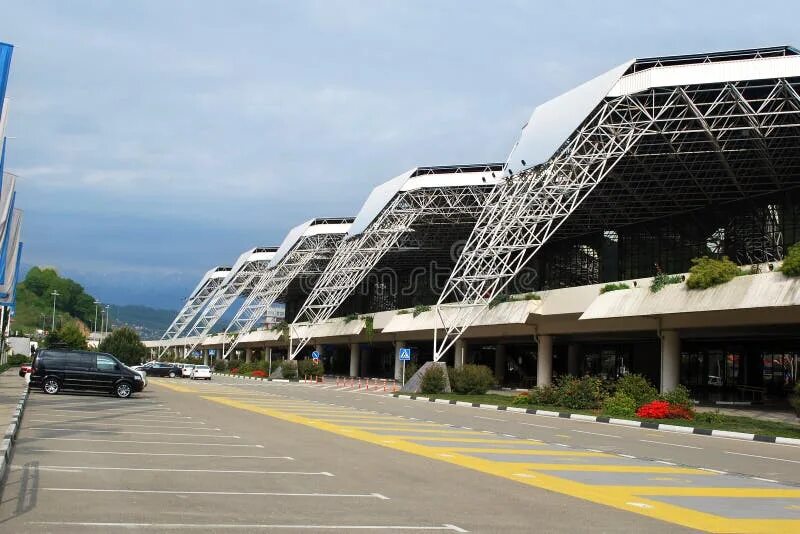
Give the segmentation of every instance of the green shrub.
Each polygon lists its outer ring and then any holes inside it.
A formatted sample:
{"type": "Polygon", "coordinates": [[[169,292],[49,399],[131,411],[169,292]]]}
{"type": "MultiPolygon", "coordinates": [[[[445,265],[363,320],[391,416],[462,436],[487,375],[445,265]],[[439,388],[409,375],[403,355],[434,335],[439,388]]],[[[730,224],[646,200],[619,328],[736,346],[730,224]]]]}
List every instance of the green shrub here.
{"type": "Polygon", "coordinates": [[[725,283],[739,276],[742,272],[740,268],[726,257],[719,259],[714,259],[706,257],[692,259],[693,265],[690,270],[690,275],[687,281],[687,286],[691,289],[704,289],[725,283]]]}
{"type": "Polygon", "coordinates": [[[324,376],[324,365],[321,360],[305,359],[297,361],[297,369],[298,377],[302,379],[313,377],[324,376]]]}
{"type": "Polygon", "coordinates": [[[428,368],[428,369],[422,377],[420,388],[421,392],[425,394],[436,394],[444,392],[445,388],[445,381],[447,378],[443,366],[437,365],[428,368]]]}
{"type": "Polygon", "coordinates": [[[612,396],[607,398],[603,401],[602,408],[603,414],[613,417],[624,418],[634,417],[638,407],[635,400],[628,395],[618,389],[617,392],[612,396]]]}
{"type": "Polygon", "coordinates": [[[559,392],[557,388],[551,385],[547,385],[540,387],[534,388],[529,391],[528,396],[530,404],[539,405],[556,405],[559,401],[559,392]]]}
{"type": "Polygon", "coordinates": [[[646,378],[641,375],[635,374],[628,374],[619,379],[614,385],[615,391],[627,396],[636,403],[634,410],[658,398],[658,391],[649,382],[646,378]]]}
{"type": "Polygon", "coordinates": [[[800,417],[800,382],[797,382],[794,388],[793,393],[789,400],[791,405],[794,409],[797,416],[800,417]]]}
{"type": "Polygon", "coordinates": [[[287,360],[279,363],[282,373],[283,378],[288,379],[294,379],[298,377],[298,362],[291,360],[287,360]]]}
{"type": "Polygon", "coordinates": [[[570,376],[564,376],[557,382],[558,396],[558,405],[574,409],[592,409],[599,408],[606,395],[606,393],[601,379],[589,376],[578,378],[570,376]]]}
{"type": "Polygon", "coordinates": [[[489,367],[482,365],[466,364],[459,368],[452,368],[448,369],[451,387],[454,392],[462,394],[484,394],[495,385],[496,381],[493,372],[489,367]]]}
{"type": "Polygon", "coordinates": [[[359,318],[359,315],[356,313],[352,313],[347,315],[344,319],[344,323],[347,324],[359,318]]]}
{"type": "Polygon", "coordinates": [[[531,404],[531,401],[528,393],[523,393],[515,396],[512,400],[510,404],[513,406],[527,406],[531,404]]]}
{"type": "Polygon", "coordinates": [[[251,363],[245,362],[243,363],[242,363],[238,366],[238,370],[239,374],[249,376],[250,374],[254,369],[253,365],[251,363]]]}
{"type": "Polygon", "coordinates": [[[219,359],[214,362],[214,366],[213,367],[215,372],[223,372],[227,371],[227,366],[225,360],[219,359]]]}
{"type": "Polygon", "coordinates": [[[662,400],[669,402],[670,404],[677,405],[688,410],[693,409],[693,403],[691,399],[689,390],[684,386],[679,384],[672,390],[666,393],[661,396],[662,400]]]}
{"type": "Polygon", "coordinates": [[[662,272],[658,272],[654,278],[650,286],[651,292],[655,293],[661,290],[667,285],[673,284],[677,284],[682,282],[681,275],[668,275],[662,272]]]}
{"type": "Polygon", "coordinates": [[[492,309],[500,304],[507,302],[511,300],[509,296],[505,294],[497,294],[488,304],[488,309],[492,309]]]}
{"type": "Polygon", "coordinates": [[[431,310],[431,307],[428,305],[418,305],[413,308],[412,314],[414,318],[423,313],[427,312],[431,310]]]}
{"type": "Polygon", "coordinates": [[[405,382],[408,382],[413,375],[419,370],[419,366],[415,363],[411,361],[407,361],[405,365],[405,382]]]}
{"type": "Polygon", "coordinates": [[[783,263],[780,270],[784,275],[792,277],[800,276],[800,242],[789,247],[786,255],[783,260],[783,263]]]}
{"type": "Polygon", "coordinates": [[[718,411],[712,412],[700,412],[695,415],[695,421],[708,424],[715,425],[723,424],[725,420],[725,416],[718,411]]]}
{"type": "Polygon", "coordinates": [[[10,356],[9,355],[7,363],[11,366],[15,366],[30,362],[30,358],[24,355],[20,354],[14,354],[10,356]]]}
{"type": "Polygon", "coordinates": [[[600,294],[602,294],[613,291],[628,289],[631,287],[626,283],[610,283],[603,286],[600,290],[600,294]]]}

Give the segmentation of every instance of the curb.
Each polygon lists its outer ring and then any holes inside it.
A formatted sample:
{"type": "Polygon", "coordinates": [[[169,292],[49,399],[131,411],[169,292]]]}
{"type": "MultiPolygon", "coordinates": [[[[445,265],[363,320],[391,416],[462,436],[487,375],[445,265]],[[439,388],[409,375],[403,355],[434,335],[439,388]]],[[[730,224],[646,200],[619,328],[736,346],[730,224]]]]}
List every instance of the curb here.
{"type": "Polygon", "coordinates": [[[7,473],[7,468],[13,456],[13,449],[19,429],[25,406],[29,393],[28,385],[26,383],[17,405],[14,409],[11,420],[6,429],[0,444],[0,481],[4,481],[7,473]]]}
{"type": "Polygon", "coordinates": [[[690,427],[639,421],[600,416],[594,416],[564,412],[557,412],[530,408],[474,403],[444,399],[438,399],[422,396],[393,393],[392,397],[406,399],[490,410],[505,411],[542,416],[611,424],[614,425],[643,428],[647,429],[728,438],[733,439],[800,446],[800,439],[712,429],[690,427]]]}
{"type": "MultiPolygon", "coordinates": [[[[288,383],[293,381],[288,379],[266,378],[247,376],[237,375],[223,373],[212,372],[211,374],[215,376],[247,380],[267,381],[271,382],[275,382],[288,383]]],[[[302,379],[298,382],[304,382],[302,379]]]]}

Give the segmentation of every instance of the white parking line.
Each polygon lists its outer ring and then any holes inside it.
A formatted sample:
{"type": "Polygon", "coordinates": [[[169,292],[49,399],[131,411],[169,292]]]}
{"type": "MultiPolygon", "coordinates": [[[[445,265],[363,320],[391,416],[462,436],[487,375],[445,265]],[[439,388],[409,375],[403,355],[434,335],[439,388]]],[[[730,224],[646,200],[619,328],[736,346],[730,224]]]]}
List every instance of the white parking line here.
{"type": "Polygon", "coordinates": [[[475,415],[477,416],[473,416],[474,418],[488,420],[504,422],[508,422],[507,420],[500,418],[487,417],[483,416],[479,416],[475,415]]]}
{"type": "Polygon", "coordinates": [[[131,434],[138,435],[176,436],[189,437],[202,437],[217,438],[242,439],[237,435],[224,435],[202,434],[171,433],[155,432],[127,431],[105,430],[81,429],[62,428],[42,427],[28,427],[28,430],[53,431],[66,432],[89,433],[131,434]]]}
{"type": "Polygon", "coordinates": [[[556,427],[545,425],[536,424],[523,422],[519,422],[516,424],[519,424],[527,426],[537,427],[550,429],[554,429],[558,427],[556,427]]]}
{"type": "Polygon", "coordinates": [[[656,444],[672,446],[684,448],[697,449],[703,450],[701,447],[679,444],[665,442],[641,439],[638,441],[642,442],[656,444]]]}
{"type": "MultiPolygon", "coordinates": [[[[210,428],[202,426],[175,426],[178,425],[205,425],[205,423],[187,423],[177,422],[172,424],[164,425],[138,424],[132,423],[125,423],[121,426],[130,427],[163,428],[192,429],[222,431],[218,428],[210,428]]],[[[88,422],[72,420],[57,420],[35,419],[30,419],[29,422],[46,423],[72,423],[82,425],[107,426],[117,424],[119,422],[116,418],[111,422],[98,423],[96,422],[88,422]]]]}
{"type": "Polygon", "coordinates": [[[129,452],[107,451],[62,450],[58,449],[31,449],[32,452],[47,452],[60,453],[83,454],[113,455],[134,456],[166,456],[208,458],[225,458],[248,459],[283,460],[294,461],[294,458],[290,456],[265,456],[243,455],[198,454],[176,453],[129,452]]]}
{"type": "Polygon", "coordinates": [[[594,432],[579,430],[571,429],[572,432],[594,435],[619,439],[621,439],[621,436],[594,432]]]}
{"type": "Polygon", "coordinates": [[[372,498],[382,500],[389,500],[389,498],[379,493],[359,494],[315,493],[268,492],[247,492],[225,491],[185,491],[163,490],[143,490],[121,489],[74,488],[40,488],[40,491],[73,492],[100,493],[150,494],[187,495],[211,495],[234,496],[263,496],[284,497],[343,498],[372,498]]]}
{"type": "Polygon", "coordinates": [[[46,437],[34,437],[35,440],[57,440],[66,441],[89,442],[127,443],[138,444],[152,444],[175,445],[217,446],[222,447],[236,447],[259,448],[264,448],[264,446],[259,444],[252,445],[246,444],[212,443],[180,442],[148,441],[122,440],[96,439],[72,438],[46,437]]]}
{"type": "MultiPolygon", "coordinates": [[[[85,416],[97,416],[110,415],[104,412],[96,412],[80,410],[72,410],[54,409],[52,410],[44,410],[42,414],[51,415],[58,415],[70,413],[73,414],[79,414],[85,416]]],[[[140,417],[150,421],[151,417],[146,413],[132,411],[128,411],[123,414],[114,415],[120,419],[127,417],[140,417]]],[[[171,415],[167,420],[180,419],[192,419],[192,416],[184,416],[168,414],[162,412],[158,415],[171,415]]],[[[30,413],[33,415],[37,415],[37,410],[26,409],[26,413],[30,413]]]]}
{"type": "Polygon", "coordinates": [[[154,529],[158,531],[186,529],[217,530],[242,530],[246,531],[261,530],[307,530],[311,531],[328,530],[341,530],[350,531],[367,530],[446,531],[464,533],[470,532],[453,524],[444,524],[440,526],[381,525],[310,525],[288,524],[212,524],[206,523],[198,524],[176,523],[121,523],[99,522],[33,522],[26,523],[30,525],[53,526],[71,526],[108,529],[154,529]]]}
{"type": "Polygon", "coordinates": [[[729,451],[724,451],[725,454],[737,455],[742,456],[758,458],[785,462],[794,463],[800,464],[800,461],[781,458],[763,456],[750,454],[740,453],[729,451]]]}
{"type": "MultiPolygon", "coordinates": [[[[225,473],[242,474],[265,475],[287,475],[310,476],[318,476],[335,477],[331,472],[275,471],[243,470],[235,470],[193,469],[177,469],[155,468],[102,467],[86,466],[61,466],[41,465],[35,468],[41,471],[53,471],[58,472],[62,471],[77,472],[88,470],[130,471],[141,471],[146,472],[150,471],[165,472],[184,472],[207,473],[225,473]]],[[[25,466],[12,466],[10,470],[25,470],[30,468],[25,466]]]]}

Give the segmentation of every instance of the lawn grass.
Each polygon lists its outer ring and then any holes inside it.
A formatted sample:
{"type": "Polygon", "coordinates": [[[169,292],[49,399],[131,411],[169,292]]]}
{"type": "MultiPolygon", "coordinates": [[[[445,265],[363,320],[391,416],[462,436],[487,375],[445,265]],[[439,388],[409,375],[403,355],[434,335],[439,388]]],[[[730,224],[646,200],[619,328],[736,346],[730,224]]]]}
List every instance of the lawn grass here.
{"type": "MultiPolygon", "coordinates": [[[[636,417],[630,417],[629,419],[660,424],[668,424],[678,426],[688,426],[698,428],[722,430],[771,436],[776,436],[794,438],[800,438],[800,424],[797,425],[739,416],[734,416],[711,412],[698,412],[696,418],[692,420],[678,419],[644,419],[636,417]]],[[[582,410],[550,405],[513,405],[514,396],[495,394],[467,394],[443,393],[432,395],[417,395],[424,397],[458,401],[481,404],[489,404],[501,406],[513,406],[565,413],[575,413],[599,416],[603,415],[601,410],[582,410]]]]}

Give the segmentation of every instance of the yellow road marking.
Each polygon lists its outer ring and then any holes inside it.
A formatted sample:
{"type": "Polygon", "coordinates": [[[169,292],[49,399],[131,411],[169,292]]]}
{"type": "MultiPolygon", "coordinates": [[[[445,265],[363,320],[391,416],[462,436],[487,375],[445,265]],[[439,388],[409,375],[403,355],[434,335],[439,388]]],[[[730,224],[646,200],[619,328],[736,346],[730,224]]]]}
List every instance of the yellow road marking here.
{"type": "MultiPolygon", "coordinates": [[[[485,453],[515,455],[555,456],[582,457],[597,457],[610,458],[615,456],[603,453],[563,450],[524,449],[481,448],[459,447],[447,447],[447,450],[453,452],[476,453],[485,453]]],[[[538,443],[531,443],[531,445],[540,446],[544,444],[538,443]]]]}
{"type": "MultiPolygon", "coordinates": [[[[445,447],[435,447],[414,443],[412,439],[427,441],[494,443],[532,443],[524,440],[481,440],[457,437],[441,438],[377,435],[362,429],[350,428],[274,409],[254,405],[217,396],[201,396],[206,400],[265,415],[281,420],[314,428],[345,437],[471,469],[524,484],[576,497],[585,500],[692,528],[715,532],[761,533],[783,531],[800,531],[800,520],[749,520],[729,519],[649,499],[642,495],[655,495],[771,497],[800,498],[800,490],[787,489],[735,488],[686,488],[588,485],[555,476],[548,472],[536,471],[525,477],[519,477],[525,465],[511,462],[498,462],[460,454],[445,447]]],[[[580,470],[586,470],[586,465],[579,465],[580,470]]],[[[694,474],[698,474],[698,470],[689,470],[694,474]]]]}

